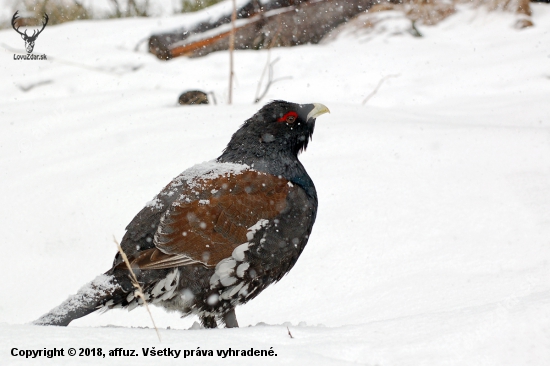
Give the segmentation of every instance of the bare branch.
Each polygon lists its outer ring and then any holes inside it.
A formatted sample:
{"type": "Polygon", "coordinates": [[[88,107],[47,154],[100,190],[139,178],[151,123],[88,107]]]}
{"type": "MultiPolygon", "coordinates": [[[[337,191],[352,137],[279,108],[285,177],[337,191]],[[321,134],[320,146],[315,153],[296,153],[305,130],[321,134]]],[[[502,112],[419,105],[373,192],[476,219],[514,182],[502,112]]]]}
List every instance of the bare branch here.
{"type": "Polygon", "coordinates": [[[397,77],[401,75],[399,74],[393,74],[385,76],[381,79],[373,91],[363,100],[362,104],[365,105],[369,99],[373,97],[377,92],[381,86],[384,82],[386,80],[393,77],[397,77]]]}
{"type": "Polygon", "coordinates": [[[290,79],[293,77],[289,76],[273,79],[274,69],[274,65],[281,59],[277,57],[274,61],[270,62],[270,50],[268,50],[268,58],[265,66],[259,81],[256,93],[254,104],[255,104],[262,100],[266,95],[273,84],[279,81],[290,79]],[[260,94],[261,85],[265,75],[267,70],[268,75],[268,79],[266,83],[264,91],[260,94]]]}

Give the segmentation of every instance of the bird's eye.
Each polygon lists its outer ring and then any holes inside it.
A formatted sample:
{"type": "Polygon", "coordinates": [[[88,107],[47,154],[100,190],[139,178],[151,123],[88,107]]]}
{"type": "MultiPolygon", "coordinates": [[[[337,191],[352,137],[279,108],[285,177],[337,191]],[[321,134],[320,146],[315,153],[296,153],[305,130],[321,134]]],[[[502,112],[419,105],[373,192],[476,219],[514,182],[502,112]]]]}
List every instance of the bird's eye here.
{"type": "Polygon", "coordinates": [[[279,121],[277,122],[294,123],[298,116],[296,112],[292,111],[287,113],[276,121],[279,121]]]}

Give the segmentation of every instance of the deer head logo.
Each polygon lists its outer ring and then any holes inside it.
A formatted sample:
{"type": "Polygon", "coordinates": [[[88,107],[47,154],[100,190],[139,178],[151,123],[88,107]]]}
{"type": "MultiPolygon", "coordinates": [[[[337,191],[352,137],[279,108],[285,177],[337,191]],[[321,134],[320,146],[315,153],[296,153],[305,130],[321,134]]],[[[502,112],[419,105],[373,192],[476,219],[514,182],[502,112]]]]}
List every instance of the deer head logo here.
{"type": "Polygon", "coordinates": [[[18,10],[13,15],[11,23],[14,30],[21,35],[22,38],[25,42],[25,47],[28,54],[32,53],[36,40],[39,34],[43,31],[46,26],[48,22],[49,18],[46,13],[44,17],[44,22],[42,27],[39,31],[33,30],[32,36],[27,35],[27,30],[23,33],[19,31],[19,27],[15,26],[17,19],[19,19],[18,14],[18,10]]]}

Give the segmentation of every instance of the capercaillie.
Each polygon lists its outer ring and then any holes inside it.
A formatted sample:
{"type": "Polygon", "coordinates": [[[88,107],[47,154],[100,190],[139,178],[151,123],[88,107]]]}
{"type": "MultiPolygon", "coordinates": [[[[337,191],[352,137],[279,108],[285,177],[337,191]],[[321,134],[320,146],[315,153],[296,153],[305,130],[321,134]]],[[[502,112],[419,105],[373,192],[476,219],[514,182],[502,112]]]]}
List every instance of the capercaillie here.
{"type": "MultiPolygon", "coordinates": [[[[149,303],[179,312],[182,316],[197,314],[204,327],[215,328],[220,322],[228,327],[238,327],[234,308],[251,300],[272,283],[279,281],[293,267],[308,241],[316,217],[318,202],[315,186],[298,158],[299,153],[305,150],[312,135],[317,117],[329,111],[323,104],[298,104],[281,101],[273,101],[262,108],[242,125],[234,134],[222,154],[213,161],[196,165],[180,174],[137,214],[127,227],[121,245],[149,303]]],[[[63,303],[38,319],[33,324],[67,326],[71,321],[101,309],[124,308],[133,309],[142,303],[131,280],[129,270],[118,253],[110,269],[85,286],[63,303]]]]}

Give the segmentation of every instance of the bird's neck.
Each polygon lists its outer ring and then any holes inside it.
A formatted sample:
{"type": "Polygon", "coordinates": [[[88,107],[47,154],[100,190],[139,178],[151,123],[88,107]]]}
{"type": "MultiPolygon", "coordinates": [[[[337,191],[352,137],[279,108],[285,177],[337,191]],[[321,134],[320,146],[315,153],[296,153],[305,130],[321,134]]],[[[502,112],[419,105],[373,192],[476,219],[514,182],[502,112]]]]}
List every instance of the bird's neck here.
{"type": "Polygon", "coordinates": [[[317,200],[317,194],[312,180],[303,166],[296,156],[292,151],[283,149],[270,149],[265,146],[256,146],[247,148],[242,145],[234,149],[229,146],[217,160],[219,162],[225,162],[243,164],[249,165],[254,170],[285,178],[294,184],[301,186],[312,199],[317,200]]]}

